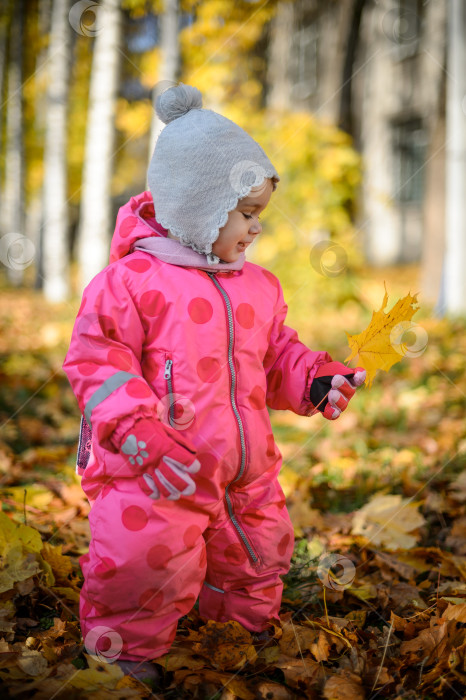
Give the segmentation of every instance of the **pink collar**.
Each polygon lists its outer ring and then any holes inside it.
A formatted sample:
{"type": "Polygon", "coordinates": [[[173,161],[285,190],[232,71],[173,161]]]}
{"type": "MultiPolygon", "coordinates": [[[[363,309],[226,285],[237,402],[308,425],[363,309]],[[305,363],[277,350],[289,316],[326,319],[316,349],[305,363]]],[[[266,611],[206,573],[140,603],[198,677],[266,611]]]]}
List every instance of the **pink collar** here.
{"type": "Polygon", "coordinates": [[[183,245],[177,240],[170,238],[156,236],[138,239],[134,244],[132,248],[133,251],[138,250],[150,253],[164,262],[184,267],[192,267],[208,271],[231,270],[241,270],[245,261],[245,253],[240,253],[237,261],[230,263],[219,263],[209,264],[207,256],[199,253],[188,247],[183,245]]]}

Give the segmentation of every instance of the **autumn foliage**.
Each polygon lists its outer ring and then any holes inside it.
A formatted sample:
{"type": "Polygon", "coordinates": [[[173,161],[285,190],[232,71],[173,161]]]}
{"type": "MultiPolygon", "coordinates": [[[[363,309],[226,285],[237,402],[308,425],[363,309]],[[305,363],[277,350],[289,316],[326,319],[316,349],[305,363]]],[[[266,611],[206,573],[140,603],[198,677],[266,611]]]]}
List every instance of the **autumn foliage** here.
{"type": "MultiPolygon", "coordinates": [[[[1,437],[0,460],[2,511],[0,515],[0,697],[41,698],[205,698],[361,700],[365,698],[462,698],[466,676],[466,480],[462,471],[466,456],[465,401],[466,336],[464,322],[435,321],[418,312],[429,341],[421,354],[403,357],[387,372],[377,373],[371,388],[361,387],[346,414],[333,424],[284,412],[272,412],[275,435],[284,458],[281,479],[295,529],[296,543],[292,567],[286,578],[280,619],[259,639],[233,621],[224,624],[201,620],[195,607],[181,622],[171,652],[155,661],[162,674],[162,688],[153,691],[130,678],[106,658],[84,653],[77,614],[81,576],[78,559],[89,547],[88,506],[73,470],[79,418],[75,400],[60,368],[76,311],[75,305],[49,308],[32,292],[4,291],[0,308],[1,437]]],[[[338,333],[327,348],[337,360],[348,354],[344,331],[356,333],[366,326],[383,293],[382,282],[362,279],[359,301],[349,300],[338,309],[326,308],[303,325],[303,334],[318,337],[329,318],[338,321],[338,333]]],[[[386,280],[392,298],[404,297],[408,285],[398,278],[386,280]]]]}

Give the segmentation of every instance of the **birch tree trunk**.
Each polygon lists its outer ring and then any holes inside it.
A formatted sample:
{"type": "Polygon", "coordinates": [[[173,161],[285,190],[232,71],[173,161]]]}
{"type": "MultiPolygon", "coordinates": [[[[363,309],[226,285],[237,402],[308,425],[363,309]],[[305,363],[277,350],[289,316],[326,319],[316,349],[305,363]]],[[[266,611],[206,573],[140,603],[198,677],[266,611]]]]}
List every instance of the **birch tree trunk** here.
{"type": "Polygon", "coordinates": [[[65,300],[69,294],[68,230],[67,185],[67,162],[66,157],[67,135],[67,110],[70,60],[70,27],[68,19],[70,0],[53,0],[49,49],[49,81],[47,91],[47,118],[44,159],[45,165],[43,201],[43,237],[42,242],[44,283],[43,287],[45,296],[49,301],[58,302],[65,300]]]}
{"type": "Polygon", "coordinates": [[[17,0],[13,5],[9,35],[8,50],[6,113],[5,178],[3,198],[3,235],[0,242],[0,259],[6,265],[8,278],[13,285],[20,285],[23,279],[23,271],[33,261],[35,251],[34,247],[24,234],[24,160],[23,137],[23,103],[22,84],[23,80],[22,55],[24,12],[24,0],[17,0]]]}
{"type": "Polygon", "coordinates": [[[466,61],[466,8],[462,0],[452,0],[449,4],[448,27],[447,84],[446,153],[446,241],[442,293],[438,304],[440,312],[444,311],[450,315],[466,315],[466,241],[465,237],[466,225],[466,104],[465,100],[466,80],[464,69],[466,61]]]}
{"type": "Polygon", "coordinates": [[[153,105],[154,109],[152,118],[149,148],[149,162],[151,158],[155,147],[157,138],[164,125],[159,119],[155,111],[155,105],[157,97],[161,92],[172,84],[176,83],[179,77],[181,60],[180,55],[179,32],[179,0],[164,0],[164,11],[161,17],[161,64],[159,78],[158,82],[153,91],[153,105]]]}
{"type": "Polygon", "coordinates": [[[111,180],[113,169],[115,130],[114,120],[119,73],[122,14],[119,0],[104,0],[96,11],[98,27],[96,31],[89,95],[89,104],[82,191],[78,248],[79,275],[81,289],[101,270],[108,264],[108,257],[111,220],[111,180]]]}
{"type": "MultiPolygon", "coordinates": [[[[30,193],[25,221],[26,233],[36,245],[35,268],[35,279],[34,288],[42,291],[44,283],[43,256],[43,224],[44,218],[43,200],[45,171],[42,186],[37,190],[30,193]]],[[[34,123],[35,139],[41,140],[45,150],[45,135],[47,119],[47,89],[36,90],[34,102],[34,123]]],[[[41,0],[37,7],[37,29],[39,37],[46,36],[50,37],[51,28],[52,0],[41,0]]],[[[48,46],[41,46],[35,53],[35,71],[34,76],[41,80],[43,72],[48,76],[48,60],[49,50],[48,46]]]]}
{"type": "Polygon", "coordinates": [[[292,79],[290,63],[295,19],[295,9],[292,3],[279,2],[277,6],[276,14],[272,20],[267,71],[267,89],[266,104],[269,109],[283,111],[290,109],[292,102],[291,92],[292,88],[292,79]]]}
{"type": "MultiPolygon", "coordinates": [[[[4,103],[4,89],[6,65],[7,35],[7,9],[6,0],[0,0],[0,81],[0,155],[3,151],[3,125],[4,103]]],[[[0,189],[0,211],[2,210],[1,187],[0,189]]],[[[0,174],[0,183],[1,181],[1,172],[0,174]]],[[[1,225],[0,227],[0,235],[1,233],[1,225]]]]}

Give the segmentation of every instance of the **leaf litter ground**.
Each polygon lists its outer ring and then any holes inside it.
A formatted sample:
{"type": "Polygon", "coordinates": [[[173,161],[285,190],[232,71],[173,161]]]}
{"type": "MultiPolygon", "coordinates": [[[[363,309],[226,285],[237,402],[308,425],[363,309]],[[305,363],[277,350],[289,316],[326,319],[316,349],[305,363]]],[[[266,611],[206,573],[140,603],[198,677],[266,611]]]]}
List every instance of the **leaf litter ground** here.
{"type": "MultiPolygon", "coordinates": [[[[430,339],[422,356],[404,360],[355,396],[351,409],[332,425],[282,412],[272,412],[274,432],[285,461],[281,479],[295,527],[296,545],[291,569],[285,580],[280,624],[270,624],[268,638],[258,641],[236,622],[221,624],[200,620],[196,608],[182,620],[171,653],[156,661],[162,675],[161,688],[154,690],[125,675],[116,665],[84,653],[77,615],[81,577],[78,561],[89,545],[88,507],[73,468],[79,418],[74,397],[60,368],[76,310],[66,305],[50,308],[35,293],[5,291],[0,306],[0,368],[2,387],[0,402],[0,485],[2,504],[0,519],[0,696],[7,698],[193,698],[252,699],[325,698],[333,700],[358,700],[364,698],[463,698],[466,685],[466,479],[462,470],[466,461],[466,323],[421,319],[430,339]]],[[[337,360],[347,353],[343,337],[341,346],[328,349],[337,360]]],[[[361,303],[361,314],[353,328],[360,329],[369,310],[361,303]]]]}

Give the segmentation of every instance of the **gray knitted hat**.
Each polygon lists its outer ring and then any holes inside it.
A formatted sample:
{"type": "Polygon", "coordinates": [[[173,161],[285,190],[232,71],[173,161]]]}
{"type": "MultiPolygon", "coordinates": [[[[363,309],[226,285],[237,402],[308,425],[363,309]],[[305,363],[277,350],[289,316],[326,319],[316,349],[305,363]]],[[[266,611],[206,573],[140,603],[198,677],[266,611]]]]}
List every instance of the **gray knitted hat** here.
{"type": "Polygon", "coordinates": [[[206,254],[209,264],[217,263],[219,258],[212,253],[212,244],[217,240],[220,228],[226,224],[229,212],[236,208],[239,199],[246,197],[253,187],[261,185],[265,178],[272,178],[274,190],[279,179],[277,172],[261,147],[245,131],[232,121],[213,111],[202,108],[202,95],[197,88],[182,83],[163,92],[156,100],[156,113],[166,125],[158,137],[148,171],[148,183],[153,199],[157,221],[179,239],[182,244],[190,247],[197,252],[206,254]]]}

